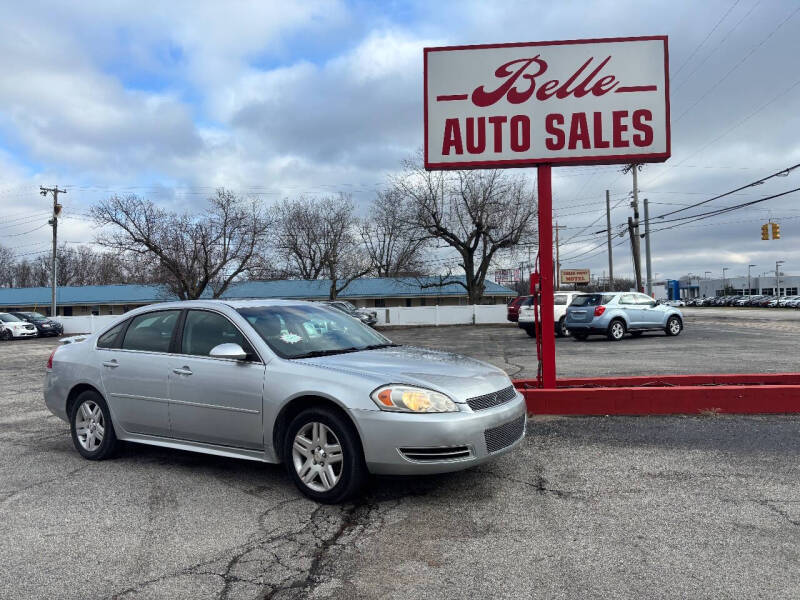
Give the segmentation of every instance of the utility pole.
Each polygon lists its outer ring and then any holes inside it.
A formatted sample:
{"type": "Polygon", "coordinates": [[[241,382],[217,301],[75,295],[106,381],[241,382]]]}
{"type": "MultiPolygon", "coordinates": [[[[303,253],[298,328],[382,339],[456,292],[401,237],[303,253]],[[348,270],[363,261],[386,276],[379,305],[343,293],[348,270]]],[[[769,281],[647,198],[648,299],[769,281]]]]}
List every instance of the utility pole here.
{"type": "Polygon", "coordinates": [[[758,265],[750,264],[748,266],[748,287],[747,296],[751,296],[752,294],[751,277],[751,268],[756,266],[758,265]]]}
{"type": "Polygon", "coordinates": [[[776,261],[776,267],[775,271],[776,279],[776,290],[774,295],[777,297],[780,297],[780,272],[779,267],[786,261],[776,261]]]}
{"type": "Polygon", "coordinates": [[[723,275],[722,279],[723,287],[722,296],[726,295],[727,286],[726,283],[726,271],[730,269],[726,267],[722,269],[722,273],[723,275]]]}
{"type": "Polygon", "coordinates": [[[643,201],[644,205],[645,231],[646,265],[646,278],[647,294],[652,297],[653,293],[652,284],[653,284],[652,277],[651,252],[649,214],[648,200],[646,197],[643,201]]]}
{"type": "Polygon", "coordinates": [[[628,225],[631,242],[637,292],[643,291],[641,271],[641,257],[640,246],[639,223],[638,200],[638,164],[631,164],[629,167],[633,175],[633,199],[631,203],[634,213],[633,218],[628,217],[628,225]]]}
{"type": "Polygon", "coordinates": [[[609,290],[613,290],[613,282],[614,278],[613,271],[612,245],[611,241],[612,239],[610,209],[610,199],[609,190],[606,190],[606,194],[607,238],[608,253],[609,273],[609,290]]]}
{"type": "Polygon", "coordinates": [[[556,221],[554,228],[555,232],[556,263],[556,278],[555,289],[559,290],[561,285],[560,276],[560,257],[559,234],[559,230],[567,228],[564,226],[559,226],[556,221]]]}
{"type": "Polygon", "coordinates": [[[58,202],[58,193],[67,193],[66,189],[62,190],[55,186],[51,188],[46,188],[40,185],[40,194],[45,197],[50,193],[53,195],[53,213],[52,217],[48,222],[52,227],[52,247],[51,270],[51,305],[50,316],[53,317],[57,316],[57,303],[56,299],[57,295],[57,230],[58,220],[62,207],[58,202]]]}

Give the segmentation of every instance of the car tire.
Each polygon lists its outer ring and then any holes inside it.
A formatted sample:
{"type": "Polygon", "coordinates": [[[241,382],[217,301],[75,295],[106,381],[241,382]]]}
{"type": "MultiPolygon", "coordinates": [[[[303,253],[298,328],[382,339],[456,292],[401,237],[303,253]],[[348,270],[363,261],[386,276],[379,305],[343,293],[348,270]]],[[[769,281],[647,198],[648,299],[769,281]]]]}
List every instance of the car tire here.
{"type": "Polygon", "coordinates": [[[13,336],[13,335],[11,331],[7,329],[3,329],[0,333],[0,340],[5,341],[11,340],[13,336]]]}
{"type": "Polygon", "coordinates": [[[562,317],[558,322],[556,326],[556,333],[557,337],[569,337],[569,331],[565,324],[565,317],[562,317]]]}
{"type": "Polygon", "coordinates": [[[334,410],[323,407],[305,409],[295,417],[288,426],[283,443],[283,459],[288,473],[300,491],[308,497],[320,503],[333,504],[344,502],[357,494],[366,482],[367,470],[359,437],[353,425],[334,410]],[[332,449],[338,447],[338,452],[332,449]]]}
{"type": "Polygon", "coordinates": [[[584,341],[588,338],[588,334],[584,333],[580,333],[572,332],[571,335],[576,341],[584,341]]]}
{"type": "Polygon", "coordinates": [[[526,333],[529,337],[535,338],[536,336],[536,330],[534,326],[534,328],[526,327],[524,329],[526,333]]]}
{"type": "Polygon", "coordinates": [[[680,318],[673,315],[667,321],[665,328],[665,332],[667,336],[676,336],[680,334],[682,329],[682,323],[680,318]]]}
{"type": "Polygon", "coordinates": [[[620,319],[615,319],[611,321],[608,327],[607,334],[607,338],[612,341],[620,341],[624,336],[626,332],[626,327],[624,322],[620,319]]]}
{"type": "Polygon", "coordinates": [[[73,404],[70,411],[70,426],[73,443],[78,452],[85,458],[89,460],[103,460],[112,457],[119,445],[114,429],[109,410],[106,403],[100,394],[92,390],[88,390],[81,393],[73,404]]]}

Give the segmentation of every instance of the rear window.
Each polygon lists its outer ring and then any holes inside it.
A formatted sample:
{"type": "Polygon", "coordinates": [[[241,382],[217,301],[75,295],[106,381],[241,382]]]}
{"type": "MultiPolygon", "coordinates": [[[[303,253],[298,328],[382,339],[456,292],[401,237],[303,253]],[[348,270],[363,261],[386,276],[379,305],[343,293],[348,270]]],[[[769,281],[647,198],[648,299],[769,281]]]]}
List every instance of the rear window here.
{"type": "Polygon", "coordinates": [[[586,294],[584,295],[577,296],[572,300],[571,306],[593,306],[604,305],[612,301],[615,295],[613,294],[586,294]]]}
{"type": "Polygon", "coordinates": [[[567,295],[566,295],[560,294],[562,295],[555,295],[554,298],[554,305],[566,305],[567,303],[567,295]]]}

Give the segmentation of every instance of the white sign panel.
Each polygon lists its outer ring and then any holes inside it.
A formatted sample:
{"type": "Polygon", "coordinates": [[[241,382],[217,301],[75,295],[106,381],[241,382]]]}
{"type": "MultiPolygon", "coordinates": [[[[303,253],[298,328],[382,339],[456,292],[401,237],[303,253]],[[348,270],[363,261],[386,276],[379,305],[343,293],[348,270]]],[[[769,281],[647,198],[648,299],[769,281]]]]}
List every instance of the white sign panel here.
{"type": "Polygon", "coordinates": [[[668,64],[667,36],[428,48],[424,50],[425,88],[425,167],[429,169],[518,167],[542,164],[606,164],[665,161],[670,155],[668,64]]]}
{"type": "Polygon", "coordinates": [[[590,269],[561,269],[560,274],[561,284],[586,284],[590,283],[590,269]]]}

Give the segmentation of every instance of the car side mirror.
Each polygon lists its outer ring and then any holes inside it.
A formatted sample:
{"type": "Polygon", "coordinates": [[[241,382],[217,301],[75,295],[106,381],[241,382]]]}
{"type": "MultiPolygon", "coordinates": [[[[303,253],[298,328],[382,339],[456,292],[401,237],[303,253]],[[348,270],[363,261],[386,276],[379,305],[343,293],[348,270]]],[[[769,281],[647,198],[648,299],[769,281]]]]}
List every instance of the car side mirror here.
{"type": "Polygon", "coordinates": [[[246,360],[248,355],[240,345],[235,343],[223,343],[212,348],[209,354],[211,357],[228,359],[241,361],[246,360]]]}
{"type": "Polygon", "coordinates": [[[650,307],[656,307],[660,303],[654,300],[649,303],[650,307]]]}

